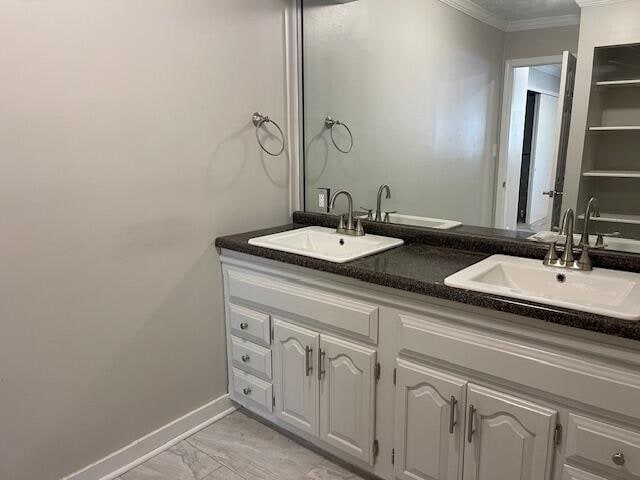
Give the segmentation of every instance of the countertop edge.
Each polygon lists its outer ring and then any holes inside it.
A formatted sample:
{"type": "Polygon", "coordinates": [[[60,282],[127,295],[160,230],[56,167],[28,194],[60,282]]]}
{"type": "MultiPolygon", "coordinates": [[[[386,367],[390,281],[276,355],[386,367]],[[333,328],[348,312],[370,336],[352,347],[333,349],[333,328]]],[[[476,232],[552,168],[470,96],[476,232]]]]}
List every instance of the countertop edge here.
{"type": "MultiPolygon", "coordinates": [[[[555,324],[633,340],[640,340],[640,322],[625,320],[519,300],[447,286],[443,283],[421,281],[416,279],[360,268],[353,262],[340,264],[251,245],[244,238],[249,234],[242,234],[216,238],[216,247],[328,273],[358,280],[368,283],[421,295],[539,320],[555,324]]],[[[290,224],[250,233],[252,237],[308,226],[297,224],[290,224]]]]}

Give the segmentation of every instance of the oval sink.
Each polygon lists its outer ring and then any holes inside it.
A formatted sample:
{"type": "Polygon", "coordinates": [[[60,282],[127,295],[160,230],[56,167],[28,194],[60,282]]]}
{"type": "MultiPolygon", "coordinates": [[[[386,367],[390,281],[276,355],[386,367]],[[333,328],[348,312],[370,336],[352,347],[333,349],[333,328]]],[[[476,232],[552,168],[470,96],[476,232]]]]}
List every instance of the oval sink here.
{"type": "Polygon", "coordinates": [[[597,268],[587,272],[544,266],[540,260],[499,255],[495,255],[445,278],[445,285],[470,290],[514,298],[629,320],[640,320],[640,274],[597,268]]]}
{"type": "Polygon", "coordinates": [[[352,236],[337,233],[335,229],[312,226],[303,228],[250,239],[248,244],[324,260],[336,263],[343,263],[347,262],[396,247],[404,243],[403,239],[398,239],[376,235],[352,236]]]}

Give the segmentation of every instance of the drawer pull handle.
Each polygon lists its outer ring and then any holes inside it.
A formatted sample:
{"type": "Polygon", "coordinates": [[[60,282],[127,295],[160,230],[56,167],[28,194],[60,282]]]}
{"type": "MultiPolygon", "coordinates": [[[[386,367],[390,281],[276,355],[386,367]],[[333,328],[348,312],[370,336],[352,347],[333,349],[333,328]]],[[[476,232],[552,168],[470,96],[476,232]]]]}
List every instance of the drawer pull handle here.
{"type": "Polygon", "coordinates": [[[240,328],[241,330],[245,330],[249,327],[248,323],[244,322],[240,324],[240,328]]]}
{"type": "Polygon", "coordinates": [[[456,397],[452,395],[450,398],[450,408],[449,429],[449,433],[452,434],[454,433],[454,428],[457,423],[455,420],[455,414],[457,403],[456,397]]]}
{"type": "Polygon", "coordinates": [[[473,439],[474,427],[474,418],[476,410],[474,406],[475,405],[469,405],[468,414],[467,437],[467,439],[468,443],[472,443],[473,439]]]}
{"type": "Polygon", "coordinates": [[[250,395],[252,391],[250,387],[245,387],[243,390],[244,395],[250,395]]]}
{"type": "Polygon", "coordinates": [[[619,466],[623,466],[625,463],[625,457],[623,453],[619,452],[612,455],[612,460],[615,465],[619,466]]]}
{"type": "Polygon", "coordinates": [[[306,376],[309,377],[312,371],[311,361],[311,357],[313,350],[313,349],[308,346],[305,346],[305,366],[306,376]]]}
{"type": "Polygon", "coordinates": [[[244,363],[248,363],[250,360],[250,356],[248,355],[243,355],[241,358],[244,363]]]}

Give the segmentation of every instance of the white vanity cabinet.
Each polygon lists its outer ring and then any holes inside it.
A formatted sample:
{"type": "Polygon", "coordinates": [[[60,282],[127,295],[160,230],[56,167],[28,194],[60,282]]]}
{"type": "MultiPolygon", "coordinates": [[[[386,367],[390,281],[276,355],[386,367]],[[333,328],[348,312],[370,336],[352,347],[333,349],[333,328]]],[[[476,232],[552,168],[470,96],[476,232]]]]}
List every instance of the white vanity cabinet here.
{"type": "Polygon", "coordinates": [[[407,361],[399,360],[396,372],[395,424],[394,447],[394,469],[396,478],[403,480],[459,480],[462,469],[463,436],[467,381],[451,375],[407,361]]]}
{"type": "Polygon", "coordinates": [[[396,478],[404,480],[446,480],[458,478],[484,480],[506,479],[519,480],[544,480],[550,477],[553,455],[553,435],[556,424],[557,412],[525,400],[474,384],[455,376],[399,359],[396,376],[395,465],[396,478]],[[461,463],[464,451],[464,469],[461,463]]]}
{"type": "Polygon", "coordinates": [[[275,374],[274,379],[275,416],[301,431],[318,437],[323,441],[367,463],[371,464],[374,426],[374,393],[375,383],[374,374],[376,354],[374,350],[341,339],[318,333],[291,323],[276,319],[274,323],[275,374]]]}
{"type": "Polygon", "coordinates": [[[233,400],[274,424],[365,471],[387,480],[640,480],[640,347],[633,342],[616,343],[612,338],[553,326],[416,295],[408,295],[338,276],[224,250],[223,259],[230,395],[233,400]]]}
{"type": "Polygon", "coordinates": [[[551,477],[553,455],[553,437],[558,412],[517,397],[473,384],[469,384],[467,398],[467,421],[465,433],[464,479],[493,480],[501,478],[513,480],[545,480],[551,477]]]}
{"type": "Polygon", "coordinates": [[[319,369],[320,387],[320,439],[367,463],[373,463],[373,449],[375,425],[375,377],[376,351],[341,339],[321,334],[320,341],[319,369]]]}
{"type": "Polygon", "coordinates": [[[275,318],[273,329],[273,347],[275,351],[274,363],[275,371],[274,380],[275,394],[274,398],[275,414],[279,419],[304,432],[317,436],[319,429],[319,398],[316,362],[313,356],[319,353],[320,334],[307,329],[275,318]]]}

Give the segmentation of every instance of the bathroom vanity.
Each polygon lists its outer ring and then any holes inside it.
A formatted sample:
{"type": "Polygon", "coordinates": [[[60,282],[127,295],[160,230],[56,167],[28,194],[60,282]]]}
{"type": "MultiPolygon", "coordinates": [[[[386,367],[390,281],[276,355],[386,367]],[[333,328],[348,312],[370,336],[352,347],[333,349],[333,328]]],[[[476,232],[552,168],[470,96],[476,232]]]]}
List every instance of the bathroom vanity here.
{"type": "Polygon", "coordinates": [[[253,246],[247,240],[257,235],[247,234],[218,239],[223,267],[230,396],[235,402],[274,424],[361,469],[384,479],[575,480],[640,479],[640,330],[638,323],[500,298],[445,286],[443,278],[486,257],[482,254],[425,245],[410,244],[357,261],[341,265],[253,246]]]}

